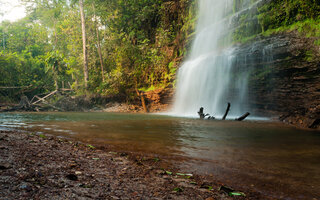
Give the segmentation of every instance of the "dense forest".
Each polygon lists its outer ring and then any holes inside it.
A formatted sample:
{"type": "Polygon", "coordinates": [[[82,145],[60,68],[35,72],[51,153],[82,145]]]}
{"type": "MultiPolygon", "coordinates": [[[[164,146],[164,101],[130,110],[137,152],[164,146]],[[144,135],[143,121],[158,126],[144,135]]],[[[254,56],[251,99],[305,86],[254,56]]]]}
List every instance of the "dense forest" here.
{"type": "MultiPolygon", "coordinates": [[[[165,87],[173,82],[177,66],[185,52],[185,45],[193,30],[195,15],[195,2],[187,0],[177,1],[161,1],[157,0],[139,1],[132,0],[126,1],[113,0],[109,1],[93,0],[82,2],[71,2],[63,0],[45,1],[38,0],[34,1],[23,1],[28,8],[28,16],[16,22],[2,22],[0,26],[1,49],[0,56],[0,66],[1,74],[0,87],[26,87],[21,91],[29,95],[44,92],[63,87],[72,87],[79,94],[99,93],[105,95],[125,95],[130,101],[130,96],[135,95],[135,88],[145,90],[156,87],[165,87]],[[82,29],[81,12],[81,5],[84,11],[84,29],[82,29]]],[[[0,94],[10,99],[19,97],[16,90],[7,90],[5,95],[4,91],[0,94]]]]}
{"type": "MultiPolygon", "coordinates": [[[[82,1],[54,0],[50,1],[36,0],[22,0],[23,4],[27,7],[28,13],[26,17],[16,22],[3,21],[0,25],[0,39],[1,43],[0,52],[0,87],[4,88],[13,87],[22,87],[18,90],[14,89],[0,90],[1,101],[17,101],[23,93],[31,97],[35,94],[47,92],[60,88],[73,88],[77,95],[88,94],[100,94],[106,96],[123,96],[128,102],[137,96],[136,90],[149,91],[157,88],[174,87],[176,73],[180,63],[187,54],[194,34],[197,17],[197,8],[198,2],[194,0],[107,0],[88,0],[82,1]]],[[[239,26],[235,31],[231,32],[234,43],[245,42],[260,35],[268,35],[283,31],[298,31],[306,37],[320,37],[320,3],[316,0],[275,0],[265,4],[257,9],[258,14],[253,13],[254,17],[249,14],[244,15],[238,20],[239,26]],[[259,23],[250,23],[254,20],[259,23]]],[[[234,13],[239,13],[241,0],[234,0],[234,13]]],[[[316,40],[315,45],[320,45],[320,40],[316,40]]]]}

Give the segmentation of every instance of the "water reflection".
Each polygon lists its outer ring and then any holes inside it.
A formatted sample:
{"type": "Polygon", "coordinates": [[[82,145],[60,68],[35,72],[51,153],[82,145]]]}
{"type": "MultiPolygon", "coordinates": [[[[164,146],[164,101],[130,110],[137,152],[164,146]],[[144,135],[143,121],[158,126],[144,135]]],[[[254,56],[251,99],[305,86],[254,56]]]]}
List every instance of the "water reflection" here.
{"type": "Polygon", "coordinates": [[[128,151],[139,151],[169,156],[180,156],[189,157],[188,162],[181,163],[181,167],[190,172],[208,174],[213,173],[218,179],[222,179],[232,185],[240,183],[244,187],[254,187],[259,190],[269,192],[270,188],[278,195],[292,193],[297,199],[299,194],[303,198],[320,196],[320,175],[318,171],[320,167],[320,136],[319,132],[299,130],[275,123],[263,122],[206,121],[191,119],[152,115],[124,114],[96,113],[51,113],[29,114],[1,114],[0,116],[0,128],[12,127],[37,132],[42,132],[75,138],[83,141],[102,144],[111,144],[128,151]]]}

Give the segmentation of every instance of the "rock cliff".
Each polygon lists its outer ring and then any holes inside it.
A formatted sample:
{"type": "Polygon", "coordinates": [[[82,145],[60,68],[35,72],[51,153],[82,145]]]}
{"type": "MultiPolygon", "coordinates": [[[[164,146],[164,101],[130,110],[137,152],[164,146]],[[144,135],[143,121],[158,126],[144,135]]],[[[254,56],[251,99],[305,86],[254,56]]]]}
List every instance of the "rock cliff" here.
{"type": "Polygon", "coordinates": [[[314,44],[317,38],[307,38],[296,32],[291,32],[272,35],[268,37],[258,37],[251,41],[236,47],[235,52],[236,58],[234,64],[235,74],[244,72],[249,74],[248,85],[248,104],[253,112],[257,115],[267,115],[273,117],[278,117],[279,119],[288,123],[307,128],[320,128],[320,47],[314,44]]]}

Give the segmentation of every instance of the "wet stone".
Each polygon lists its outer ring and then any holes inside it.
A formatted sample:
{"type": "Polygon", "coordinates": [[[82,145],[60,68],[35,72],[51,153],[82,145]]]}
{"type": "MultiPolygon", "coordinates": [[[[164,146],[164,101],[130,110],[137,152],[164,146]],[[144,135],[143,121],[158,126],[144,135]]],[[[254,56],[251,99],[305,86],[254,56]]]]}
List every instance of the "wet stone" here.
{"type": "Polygon", "coordinates": [[[21,184],[19,188],[20,189],[28,191],[31,191],[32,189],[29,185],[24,183],[25,184],[21,184]]]}
{"type": "Polygon", "coordinates": [[[7,164],[0,164],[0,170],[6,170],[12,168],[7,164]]]}

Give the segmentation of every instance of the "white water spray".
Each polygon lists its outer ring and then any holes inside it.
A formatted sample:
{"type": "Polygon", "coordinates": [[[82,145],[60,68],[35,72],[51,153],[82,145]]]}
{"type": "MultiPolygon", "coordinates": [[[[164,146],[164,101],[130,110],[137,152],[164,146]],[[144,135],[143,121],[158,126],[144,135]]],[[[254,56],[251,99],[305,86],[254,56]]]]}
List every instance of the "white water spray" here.
{"type": "Polygon", "coordinates": [[[200,0],[200,7],[199,16],[195,39],[188,59],[179,70],[177,88],[173,110],[174,115],[187,116],[195,116],[200,107],[204,107],[206,113],[219,117],[224,114],[228,102],[231,103],[230,115],[240,116],[246,108],[245,103],[247,95],[247,73],[244,73],[237,69],[232,48],[225,48],[230,45],[231,37],[230,30],[232,29],[231,24],[231,17],[226,17],[232,15],[233,4],[233,0],[200,0]]]}

